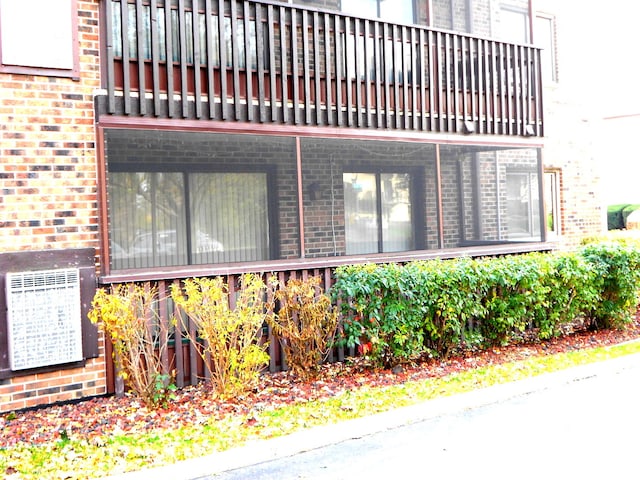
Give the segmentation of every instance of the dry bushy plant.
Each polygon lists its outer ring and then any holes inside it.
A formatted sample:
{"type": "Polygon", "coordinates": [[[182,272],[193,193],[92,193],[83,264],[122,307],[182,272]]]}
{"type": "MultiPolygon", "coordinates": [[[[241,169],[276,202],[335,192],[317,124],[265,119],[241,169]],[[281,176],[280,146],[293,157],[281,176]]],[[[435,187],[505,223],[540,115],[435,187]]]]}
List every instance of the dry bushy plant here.
{"type": "Polygon", "coordinates": [[[92,323],[99,323],[101,327],[110,337],[114,348],[114,357],[120,376],[128,387],[148,406],[156,406],[166,403],[175,389],[172,376],[163,370],[161,359],[166,345],[158,341],[159,331],[154,303],[156,298],[156,290],[133,285],[120,285],[112,287],[111,291],[99,288],[92,302],[92,309],[88,315],[92,323]]]}
{"type": "MultiPolygon", "coordinates": [[[[314,376],[318,372],[318,367],[326,357],[331,346],[337,327],[337,310],[332,307],[330,298],[320,291],[320,277],[310,277],[304,280],[291,279],[279,287],[275,294],[275,298],[279,301],[279,309],[276,315],[272,316],[268,320],[275,337],[280,343],[286,356],[288,366],[295,374],[304,380],[314,376]]],[[[273,278],[270,283],[276,287],[277,281],[273,278]]]]}
{"type": "Polygon", "coordinates": [[[258,275],[246,274],[240,278],[240,287],[234,308],[230,308],[228,285],[220,277],[212,278],[197,278],[185,280],[182,287],[172,284],[171,295],[175,303],[196,326],[195,336],[187,324],[187,318],[180,314],[180,323],[189,339],[198,350],[203,359],[213,385],[217,393],[224,397],[231,397],[247,391],[254,387],[257,382],[260,371],[269,363],[269,357],[265,350],[267,346],[258,344],[262,326],[272,310],[264,299],[266,287],[262,279],[258,275]]]}

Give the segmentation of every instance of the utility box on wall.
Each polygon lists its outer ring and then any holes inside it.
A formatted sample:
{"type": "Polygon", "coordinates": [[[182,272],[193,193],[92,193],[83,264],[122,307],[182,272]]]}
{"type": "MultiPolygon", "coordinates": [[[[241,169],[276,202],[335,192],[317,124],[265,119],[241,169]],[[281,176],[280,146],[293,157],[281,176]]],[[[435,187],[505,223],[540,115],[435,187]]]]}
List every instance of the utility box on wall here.
{"type": "Polygon", "coordinates": [[[95,292],[95,249],[75,249],[71,250],[0,253],[0,378],[7,378],[35,370],[68,365],[72,366],[98,356],[97,328],[86,318],[95,292]]]}
{"type": "Polygon", "coordinates": [[[6,273],[7,326],[10,367],[13,371],[82,361],[82,348],[81,301],[79,268],[27,272],[6,273]]]}

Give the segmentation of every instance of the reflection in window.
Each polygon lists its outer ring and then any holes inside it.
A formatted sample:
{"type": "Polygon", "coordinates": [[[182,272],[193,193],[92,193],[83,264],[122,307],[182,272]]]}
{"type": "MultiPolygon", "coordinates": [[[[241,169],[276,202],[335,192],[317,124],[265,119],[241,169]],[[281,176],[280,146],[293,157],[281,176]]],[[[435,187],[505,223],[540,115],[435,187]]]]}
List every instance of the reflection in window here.
{"type": "Polygon", "coordinates": [[[499,20],[499,33],[498,37],[503,41],[517,43],[529,43],[530,39],[529,28],[529,20],[528,11],[524,9],[519,9],[508,6],[501,6],[499,20]]]}
{"type": "Polygon", "coordinates": [[[535,39],[537,46],[541,48],[541,63],[543,78],[552,81],[557,81],[557,73],[555,49],[555,33],[554,18],[546,16],[537,16],[535,27],[535,39]]]}
{"type": "Polygon", "coordinates": [[[410,24],[414,22],[414,9],[413,0],[341,0],[341,11],[350,14],[360,17],[379,18],[386,22],[410,24]]]}
{"type": "Polygon", "coordinates": [[[559,180],[560,172],[556,171],[544,172],[544,202],[546,218],[547,237],[552,239],[560,235],[560,216],[559,197],[560,187],[559,180]]]}
{"type": "MultiPolygon", "coordinates": [[[[151,14],[149,6],[144,6],[141,15],[142,25],[138,28],[137,20],[136,5],[131,3],[127,5],[127,46],[130,59],[142,58],[149,61],[152,57],[151,34],[151,14]],[[138,47],[139,38],[142,43],[143,52],[139,56],[138,47]]],[[[237,18],[235,35],[232,35],[231,17],[224,17],[224,28],[226,67],[232,67],[234,40],[238,58],[238,68],[246,68],[246,48],[244,19],[237,18]]],[[[113,51],[115,57],[121,57],[123,53],[123,34],[121,8],[121,2],[112,2],[112,13],[113,51]]],[[[158,58],[162,61],[166,60],[167,35],[165,11],[165,7],[157,7],[156,24],[158,40],[158,58]]],[[[181,56],[180,33],[178,10],[172,9],[170,13],[170,30],[172,49],[172,58],[174,62],[180,61],[181,56]]],[[[208,57],[207,26],[206,22],[207,18],[204,13],[198,13],[197,31],[200,60],[200,64],[205,65],[208,57]]],[[[184,47],[187,63],[193,63],[195,54],[194,45],[193,11],[185,11],[185,43],[184,47]]],[[[211,15],[211,37],[213,66],[220,67],[220,47],[218,15],[211,15]]],[[[251,19],[248,36],[249,52],[251,68],[257,69],[256,21],[251,19]]],[[[265,36],[264,45],[268,44],[265,36]]]]}
{"type": "Polygon", "coordinates": [[[346,254],[353,254],[404,251],[414,248],[409,174],[369,173],[343,173],[345,216],[346,254]]]}
{"type": "Polygon", "coordinates": [[[260,260],[269,257],[267,182],[266,173],[160,172],[110,172],[109,182],[112,268],[117,269],[260,260]]]}
{"type": "Polygon", "coordinates": [[[534,172],[529,172],[507,171],[506,177],[507,217],[507,230],[509,239],[526,238],[538,240],[540,236],[540,208],[538,180],[538,175],[534,172]]]}

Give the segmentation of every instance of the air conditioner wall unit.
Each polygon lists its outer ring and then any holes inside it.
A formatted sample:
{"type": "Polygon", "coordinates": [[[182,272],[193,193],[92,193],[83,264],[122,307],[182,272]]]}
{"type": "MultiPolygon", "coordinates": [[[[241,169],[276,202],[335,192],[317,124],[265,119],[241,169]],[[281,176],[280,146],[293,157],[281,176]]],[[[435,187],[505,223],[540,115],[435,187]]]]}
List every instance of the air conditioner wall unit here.
{"type": "Polygon", "coordinates": [[[80,284],[80,274],[77,268],[6,273],[7,324],[9,359],[11,370],[23,370],[75,362],[83,360],[80,284]]]}

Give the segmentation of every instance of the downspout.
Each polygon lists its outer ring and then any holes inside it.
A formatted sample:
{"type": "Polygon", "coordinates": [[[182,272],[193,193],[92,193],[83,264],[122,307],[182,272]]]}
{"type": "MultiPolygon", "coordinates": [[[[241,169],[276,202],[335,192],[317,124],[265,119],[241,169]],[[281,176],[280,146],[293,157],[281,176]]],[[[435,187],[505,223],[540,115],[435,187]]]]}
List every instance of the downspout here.
{"type": "Polygon", "coordinates": [[[305,244],[304,219],[303,190],[302,172],[301,153],[301,146],[300,137],[296,135],[296,153],[297,175],[298,199],[298,204],[299,216],[298,220],[299,224],[300,240],[300,258],[305,258],[305,253],[306,249],[305,244]]]}
{"type": "Polygon", "coordinates": [[[437,207],[438,227],[438,240],[440,249],[444,248],[444,233],[443,218],[444,220],[442,201],[442,184],[441,167],[440,144],[436,144],[436,196],[437,207]]]}

